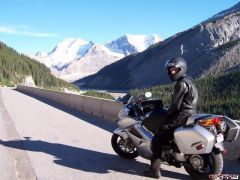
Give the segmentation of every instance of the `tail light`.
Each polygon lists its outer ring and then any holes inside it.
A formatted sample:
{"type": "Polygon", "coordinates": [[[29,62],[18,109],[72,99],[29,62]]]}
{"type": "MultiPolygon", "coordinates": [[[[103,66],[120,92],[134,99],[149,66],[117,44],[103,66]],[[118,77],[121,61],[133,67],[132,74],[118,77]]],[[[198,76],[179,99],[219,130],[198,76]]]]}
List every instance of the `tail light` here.
{"type": "Polygon", "coordinates": [[[199,121],[199,124],[202,126],[206,127],[210,126],[215,125],[215,126],[220,124],[221,120],[221,117],[215,117],[217,118],[212,118],[199,121]]]}

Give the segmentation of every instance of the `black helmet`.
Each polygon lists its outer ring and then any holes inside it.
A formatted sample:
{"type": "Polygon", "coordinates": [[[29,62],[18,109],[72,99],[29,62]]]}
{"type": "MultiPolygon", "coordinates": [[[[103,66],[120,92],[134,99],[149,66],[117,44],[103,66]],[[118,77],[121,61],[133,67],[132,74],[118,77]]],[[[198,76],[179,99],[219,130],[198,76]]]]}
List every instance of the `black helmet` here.
{"type": "Polygon", "coordinates": [[[178,79],[186,75],[187,67],[186,61],[183,58],[179,57],[174,57],[167,61],[165,66],[167,67],[169,77],[170,77],[172,81],[173,79],[173,81],[178,79]]]}

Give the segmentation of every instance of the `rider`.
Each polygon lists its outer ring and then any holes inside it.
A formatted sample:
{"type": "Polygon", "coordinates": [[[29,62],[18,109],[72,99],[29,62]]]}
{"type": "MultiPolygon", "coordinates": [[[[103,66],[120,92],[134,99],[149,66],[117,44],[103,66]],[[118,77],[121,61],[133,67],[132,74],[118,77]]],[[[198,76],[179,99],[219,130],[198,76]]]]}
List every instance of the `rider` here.
{"type": "Polygon", "coordinates": [[[154,136],[151,143],[151,149],[153,153],[151,160],[151,165],[149,170],[144,172],[144,175],[148,177],[159,178],[161,175],[160,170],[161,160],[160,160],[162,153],[162,145],[165,145],[169,143],[173,137],[173,133],[175,129],[186,124],[187,118],[196,112],[197,103],[198,99],[198,92],[194,84],[190,78],[186,76],[187,66],[186,62],[183,58],[179,57],[175,57],[167,61],[166,65],[168,72],[168,74],[171,80],[176,82],[172,96],[172,101],[167,113],[167,119],[170,124],[163,125],[154,136]]]}

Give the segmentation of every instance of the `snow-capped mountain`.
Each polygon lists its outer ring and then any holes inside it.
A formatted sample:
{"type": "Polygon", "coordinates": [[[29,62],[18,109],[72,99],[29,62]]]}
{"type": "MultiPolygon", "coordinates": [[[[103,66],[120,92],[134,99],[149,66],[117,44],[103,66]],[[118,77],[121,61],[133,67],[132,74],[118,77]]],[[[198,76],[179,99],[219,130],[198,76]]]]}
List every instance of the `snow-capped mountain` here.
{"type": "Polygon", "coordinates": [[[88,49],[90,45],[91,47],[91,42],[88,42],[81,39],[68,38],[66,39],[65,39],[56,46],[50,53],[46,53],[38,52],[36,54],[37,59],[41,59],[42,61],[47,67],[54,68],[57,70],[60,70],[71,62],[72,60],[77,59],[84,55],[84,54],[88,49]]]}
{"type": "Polygon", "coordinates": [[[106,43],[105,46],[112,50],[112,51],[125,54],[126,55],[128,55],[134,53],[141,52],[148,48],[150,46],[162,40],[160,38],[158,35],[147,35],[149,36],[143,35],[131,35],[127,34],[113,41],[106,43]]]}
{"type": "Polygon", "coordinates": [[[87,50],[84,55],[79,58],[77,58],[72,61],[66,67],[62,69],[59,75],[61,75],[59,77],[63,79],[71,82],[77,79],[81,78],[94,74],[107,65],[108,65],[124,57],[124,55],[119,53],[116,53],[111,51],[107,48],[103,46],[93,43],[88,43],[89,46],[87,50]]]}
{"type": "Polygon", "coordinates": [[[137,35],[125,35],[118,39],[105,44],[107,46],[100,45],[95,43],[91,41],[89,42],[81,39],[75,38],[69,38],[65,39],[56,46],[50,53],[37,52],[34,58],[43,63],[50,68],[52,73],[58,77],[71,82],[89,75],[97,73],[101,69],[106,66],[124,57],[129,54],[142,51],[144,50],[154,43],[159,42],[160,38],[156,35],[151,36],[137,35]]]}

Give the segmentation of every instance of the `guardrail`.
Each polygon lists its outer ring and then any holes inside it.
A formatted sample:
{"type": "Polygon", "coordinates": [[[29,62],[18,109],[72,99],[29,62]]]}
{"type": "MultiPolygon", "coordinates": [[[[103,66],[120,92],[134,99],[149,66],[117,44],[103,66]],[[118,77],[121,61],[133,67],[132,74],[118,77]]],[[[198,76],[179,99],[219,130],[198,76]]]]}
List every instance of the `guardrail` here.
{"type": "MultiPolygon", "coordinates": [[[[57,91],[43,89],[39,88],[20,85],[18,85],[17,88],[20,91],[51,100],[56,102],[67,106],[82,112],[88,113],[103,118],[112,122],[116,122],[118,115],[119,112],[122,107],[123,106],[119,103],[114,102],[116,101],[92,97],[80,95],[76,95],[57,91]]],[[[234,159],[240,158],[240,135],[239,135],[237,140],[233,143],[227,143],[229,142],[224,143],[224,144],[228,151],[226,158],[232,160],[236,160],[234,159]]],[[[240,125],[239,121],[238,124],[240,125]]]]}

